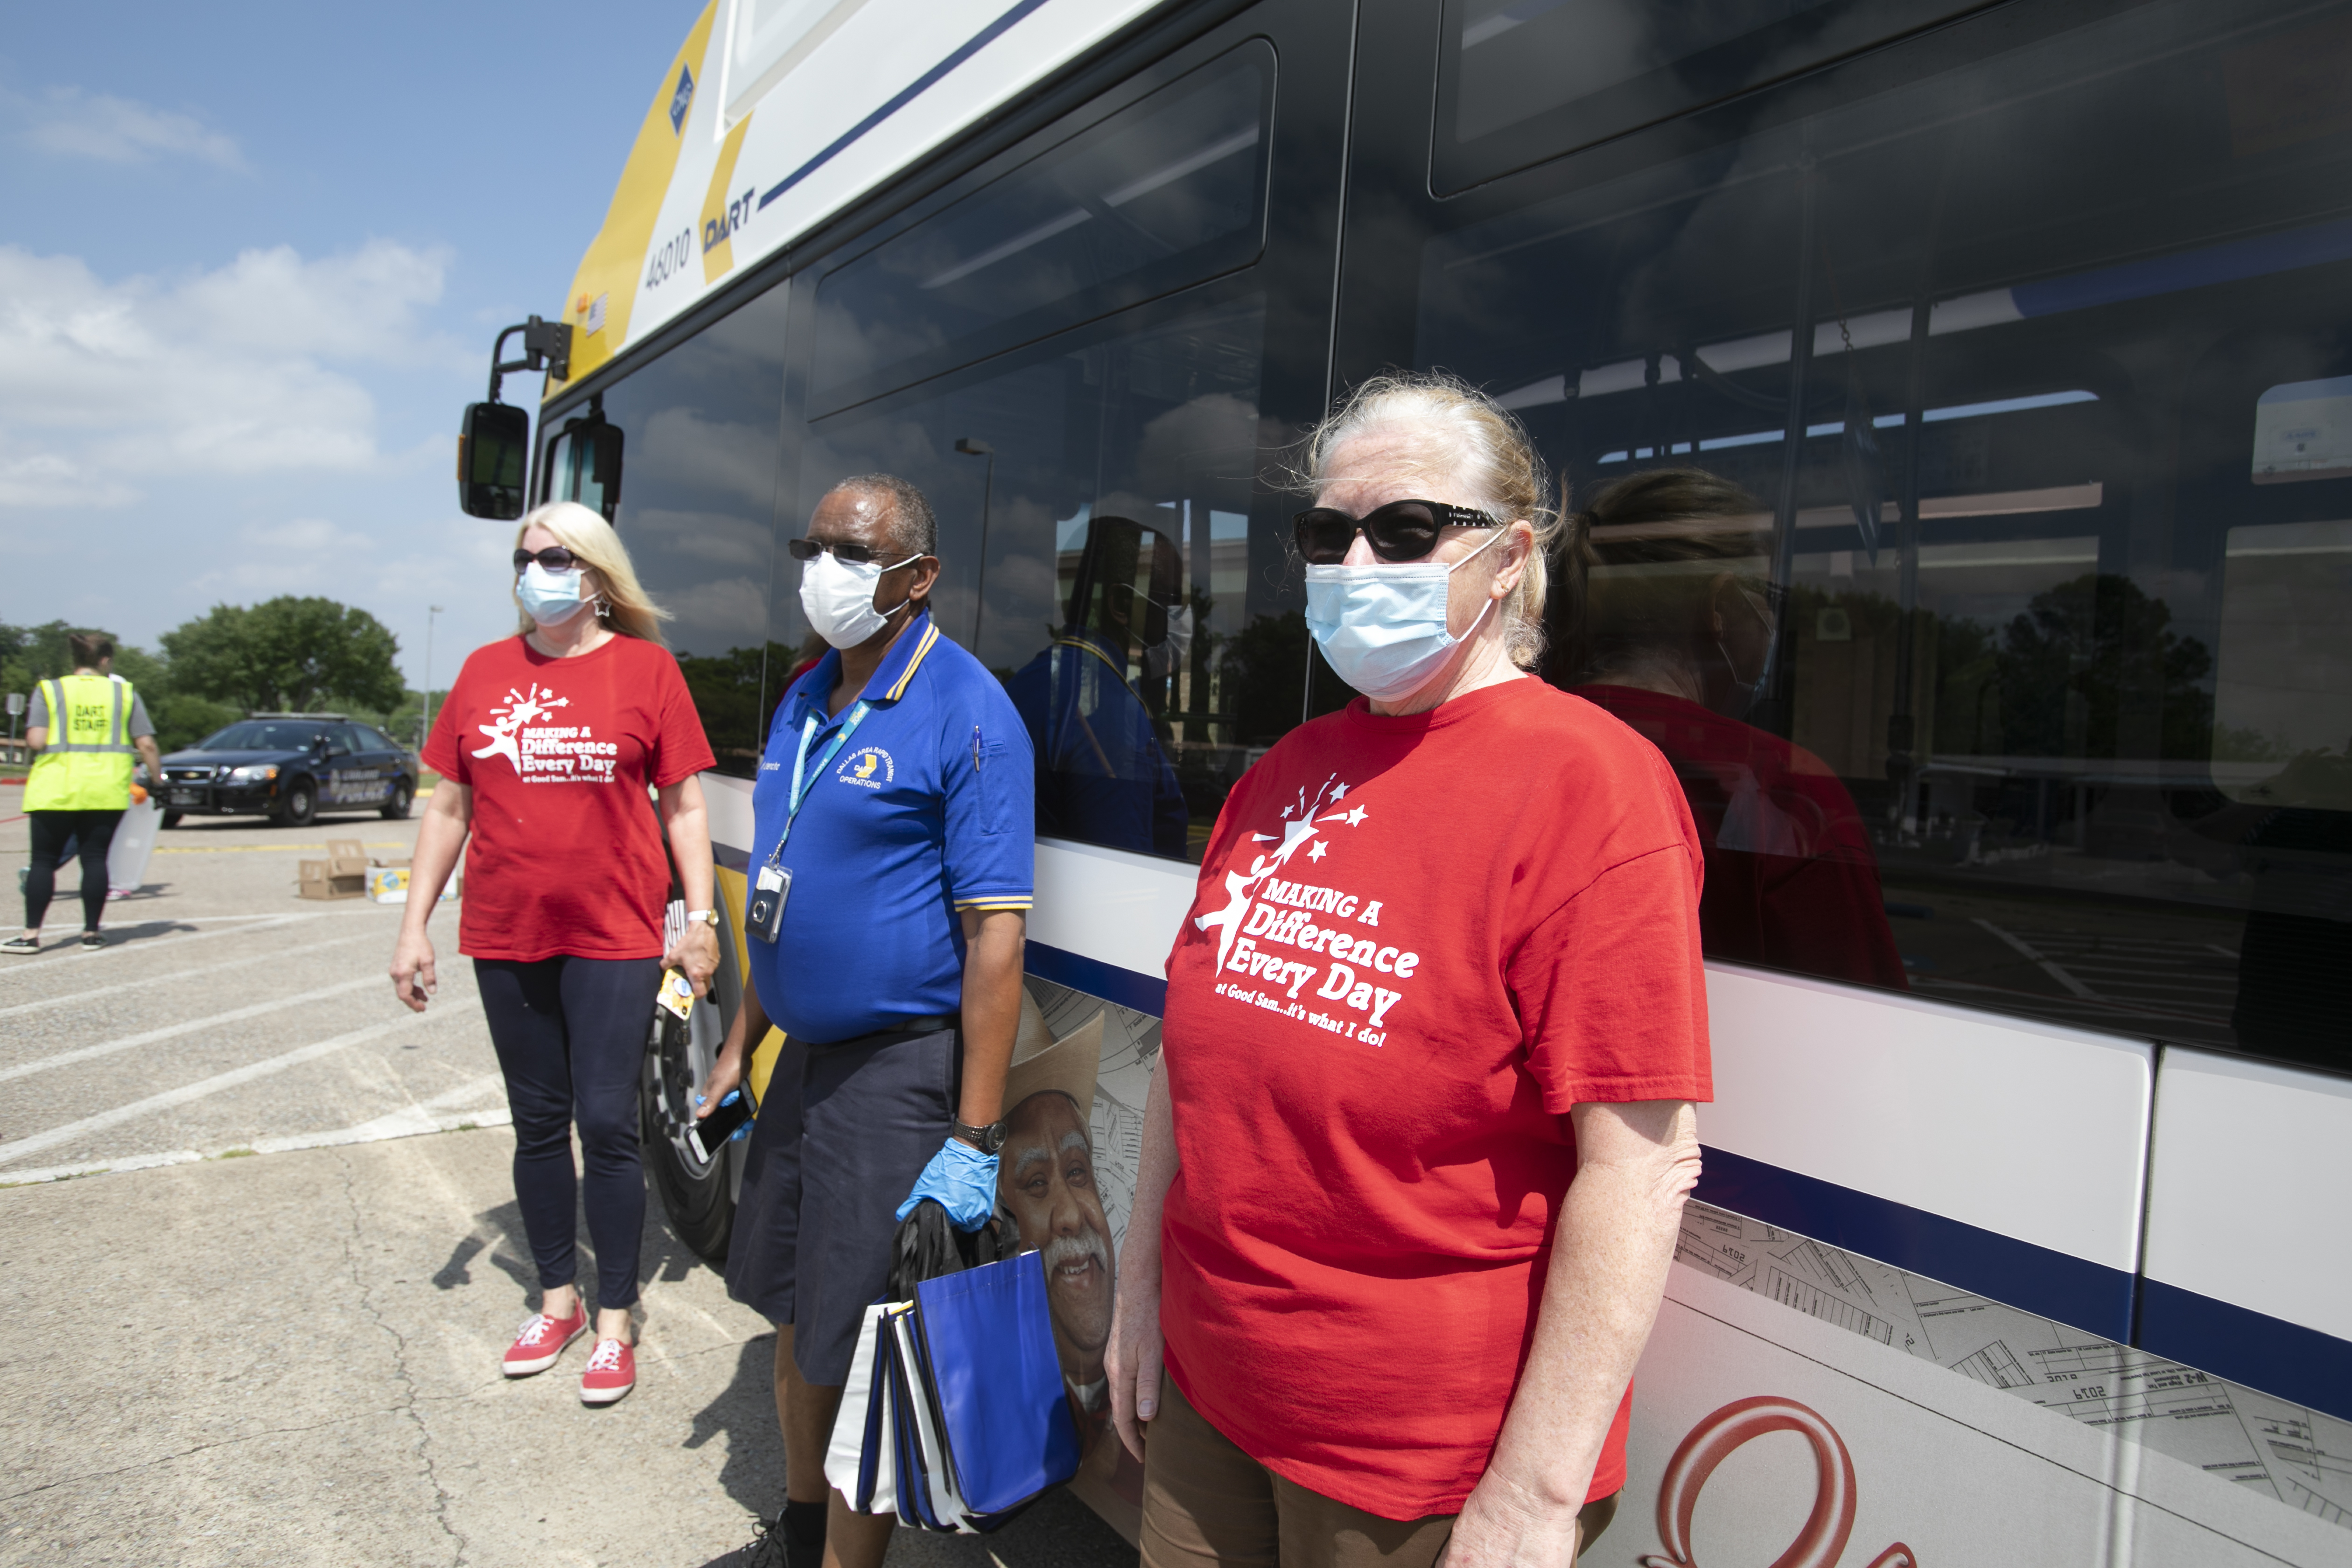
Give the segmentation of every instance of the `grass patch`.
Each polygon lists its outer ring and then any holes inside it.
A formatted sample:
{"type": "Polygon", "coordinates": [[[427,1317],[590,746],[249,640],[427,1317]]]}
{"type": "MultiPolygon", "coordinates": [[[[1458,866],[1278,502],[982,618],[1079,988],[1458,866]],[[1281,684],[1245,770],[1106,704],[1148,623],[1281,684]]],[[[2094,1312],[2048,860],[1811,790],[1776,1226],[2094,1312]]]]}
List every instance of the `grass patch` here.
{"type": "Polygon", "coordinates": [[[224,1151],[215,1158],[223,1160],[255,1156],[257,1151],[248,1147],[238,1147],[224,1151]]]}
{"type": "Polygon", "coordinates": [[[458,1131],[470,1131],[478,1130],[478,1124],[472,1121],[460,1121],[454,1130],[458,1131]]]}

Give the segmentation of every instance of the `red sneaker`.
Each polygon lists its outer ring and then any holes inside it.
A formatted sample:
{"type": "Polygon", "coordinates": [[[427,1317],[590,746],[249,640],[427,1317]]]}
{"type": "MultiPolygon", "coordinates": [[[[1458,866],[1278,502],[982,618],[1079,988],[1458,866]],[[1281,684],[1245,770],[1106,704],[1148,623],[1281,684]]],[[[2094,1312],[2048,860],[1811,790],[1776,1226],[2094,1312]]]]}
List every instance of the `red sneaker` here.
{"type": "Polygon", "coordinates": [[[581,1399],[588,1405],[606,1405],[618,1401],[633,1389],[635,1379],[633,1350],[629,1345],[614,1339],[599,1340],[581,1379],[581,1399]]]}
{"type": "Polygon", "coordinates": [[[560,1320],[542,1313],[536,1314],[522,1325],[514,1342],[505,1353],[501,1367],[509,1378],[530,1375],[547,1370],[559,1359],[563,1350],[587,1330],[588,1322],[584,1303],[576,1301],[572,1316],[560,1320]]]}

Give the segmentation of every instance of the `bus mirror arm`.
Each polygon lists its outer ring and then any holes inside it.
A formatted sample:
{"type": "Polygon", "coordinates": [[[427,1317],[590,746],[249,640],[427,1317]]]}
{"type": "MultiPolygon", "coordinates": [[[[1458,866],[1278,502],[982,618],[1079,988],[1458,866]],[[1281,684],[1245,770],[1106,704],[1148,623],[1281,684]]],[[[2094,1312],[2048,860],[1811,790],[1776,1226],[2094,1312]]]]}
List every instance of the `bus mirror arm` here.
{"type": "Polygon", "coordinates": [[[534,313],[524,323],[505,328],[495,341],[488,388],[488,402],[498,404],[503,374],[516,372],[544,372],[558,381],[568,380],[572,328],[567,322],[544,321],[534,313]],[[523,358],[509,361],[501,359],[507,342],[517,333],[523,334],[523,358]]]}

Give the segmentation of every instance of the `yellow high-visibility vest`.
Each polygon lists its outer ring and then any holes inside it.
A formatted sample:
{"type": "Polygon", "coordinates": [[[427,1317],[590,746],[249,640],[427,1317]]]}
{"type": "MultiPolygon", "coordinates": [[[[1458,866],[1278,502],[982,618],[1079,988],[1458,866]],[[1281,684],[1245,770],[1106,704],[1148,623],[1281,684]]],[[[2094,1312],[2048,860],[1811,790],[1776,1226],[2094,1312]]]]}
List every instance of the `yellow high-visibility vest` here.
{"type": "Polygon", "coordinates": [[[47,742],[31,766],[24,795],[24,810],[123,810],[129,806],[135,752],[129,731],[133,705],[131,684],[106,677],[71,676],[43,682],[48,708],[47,742]]]}

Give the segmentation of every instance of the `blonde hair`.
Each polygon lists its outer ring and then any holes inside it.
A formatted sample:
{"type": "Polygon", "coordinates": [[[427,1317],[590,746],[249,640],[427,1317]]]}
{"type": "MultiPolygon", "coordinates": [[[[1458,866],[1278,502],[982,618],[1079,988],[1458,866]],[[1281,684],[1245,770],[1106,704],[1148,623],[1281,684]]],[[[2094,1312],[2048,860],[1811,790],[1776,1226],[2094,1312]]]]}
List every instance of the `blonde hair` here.
{"type": "MultiPolygon", "coordinates": [[[[594,591],[595,611],[614,632],[667,647],[659,623],[671,616],[647,595],[635,575],[626,550],[610,523],[596,512],[572,500],[543,504],[524,515],[514,541],[519,549],[523,537],[534,525],[549,531],[594,574],[593,582],[583,582],[594,591]]],[[[527,636],[536,625],[517,598],[520,631],[527,636]]]]}
{"type": "Polygon", "coordinates": [[[1548,589],[1547,558],[1562,526],[1549,476],[1520,423],[1486,395],[1459,378],[1442,372],[1374,377],[1356,387],[1308,437],[1298,487],[1311,493],[1322,489],[1335,452],[1348,442],[1380,432],[1402,436],[1404,464],[1505,522],[1526,521],[1535,535],[1517,588],[1502,603],[1501,626],[1507,655],[1520,668],[1535,668],[1544,647],[1543,618],[1548,589]]]}

